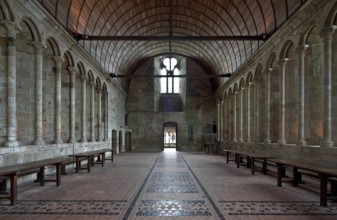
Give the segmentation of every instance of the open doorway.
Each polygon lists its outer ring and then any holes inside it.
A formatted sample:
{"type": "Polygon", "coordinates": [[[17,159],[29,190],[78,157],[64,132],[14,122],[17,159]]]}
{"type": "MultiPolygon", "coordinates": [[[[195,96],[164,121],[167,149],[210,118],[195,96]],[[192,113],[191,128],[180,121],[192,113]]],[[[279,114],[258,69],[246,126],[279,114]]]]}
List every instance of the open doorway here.
{"type": "Polygon", "coordinates": [[[176,149],[177,147],[177,133],[178,135],[177,123],[173,122],[165,122],[163,125],[163,143],[164,149],[167,148],[172,148],[176,149]]]}

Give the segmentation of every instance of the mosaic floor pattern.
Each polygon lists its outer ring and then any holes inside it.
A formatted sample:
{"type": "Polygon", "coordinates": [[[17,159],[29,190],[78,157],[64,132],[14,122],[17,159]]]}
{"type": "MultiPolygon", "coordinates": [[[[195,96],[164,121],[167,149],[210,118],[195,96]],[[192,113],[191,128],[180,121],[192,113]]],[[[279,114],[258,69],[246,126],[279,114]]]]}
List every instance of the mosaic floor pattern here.
{"type": "Polygon", "coordinates": [[[171,149],[160,153],[125,153],[116,155],[114,163],[108,163],[103,167],[95,166],[90,173],[75,173],[74,169],[69,170],[68,175],[62,177],[62,184],[59,188],[51,184],[41,187],[34,183],[19,187],[19,200],[17,204],[12,206],[5,202],[0,201],[0,220],[14,219],[19,220],[55,220],[81,220],[85,219],[106,220],[142,220],[146,219],[203,220],[286,220],[330,220],[337,219],[337,203],[329,201],[328,207],[320,207],[319,202],[319,193],[285,184],[281,187],[277,187],[275,177],[271,175],[262,175],[258,173],[254,176],[250,174],[250,170],[244,167],[237,169],[234,164],[226,164],[224,156],[208,155],[201,153],[178,152],[171,149]]]}

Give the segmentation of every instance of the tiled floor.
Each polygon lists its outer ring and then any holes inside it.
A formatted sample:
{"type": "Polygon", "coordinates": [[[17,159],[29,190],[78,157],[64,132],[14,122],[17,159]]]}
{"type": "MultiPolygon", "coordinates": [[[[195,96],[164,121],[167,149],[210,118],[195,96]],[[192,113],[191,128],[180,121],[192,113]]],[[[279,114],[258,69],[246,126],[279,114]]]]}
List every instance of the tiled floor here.
{"type": "Polygon", "coordinates": [[[319,206],[319,198],[316,183],[309,183],[304,187],[293,187],[285,183],[282,188],[276,186],[275,176],[258,173],[254,176],[250,174],[250,170],[243,167],[238,169],[232,164],[225,164],[225,156],[209,155],[202,153],[195,153],[177,152],[173,150],[166,150],[160,153],[126,153],[115,155],[114,163],[107,162],[104,167],[97,166],[92,169],[91,173],[81,172],[76,174],[71,168],[66,176],[62,176],[62,185],[58,188],[51,183],[41,187],[36,183],[19,187],[19,203],[11,207],[7,202],[0,203],[0,219],[12,220],[17,219],[51,219],[93,219],[97,220],[102,219],[194,219],[198,220],[225,219],[237,220],[241,219],[284,220],[324,219],[328,220],[337,219],[337,203],[330,202],[327,208],[319,206]]]}

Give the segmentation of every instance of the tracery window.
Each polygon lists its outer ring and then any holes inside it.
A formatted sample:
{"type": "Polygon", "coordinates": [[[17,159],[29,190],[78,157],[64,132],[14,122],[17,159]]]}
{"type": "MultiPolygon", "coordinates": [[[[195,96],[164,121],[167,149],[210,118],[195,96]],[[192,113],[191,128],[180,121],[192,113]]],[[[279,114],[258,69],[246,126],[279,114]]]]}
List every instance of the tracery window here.
{"type": "Polygon", "coordinates": [[[163,94],[167,93],[172,94],[176,94],[180,92],[179,83],[179,77],[175,77],[173,76],[178,76],[180,73],[178,66],[179,68],[179,62],[177,58],[173,57],[165,57],[162,59],[161,66],[161,75],[167,77],[161,77],[160,81],[161,93],[163,94]]]}

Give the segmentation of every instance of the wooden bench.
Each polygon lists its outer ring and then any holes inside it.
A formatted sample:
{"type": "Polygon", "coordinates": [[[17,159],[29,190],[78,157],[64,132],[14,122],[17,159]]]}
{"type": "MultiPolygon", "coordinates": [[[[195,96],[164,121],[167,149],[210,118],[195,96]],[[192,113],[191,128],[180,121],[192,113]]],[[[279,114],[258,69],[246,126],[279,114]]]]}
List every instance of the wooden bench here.
{"type": "Polygon", "coordinates": [[[234,160],[237,165],[237,169],[238,167],[239,169],[242,158],[244,158],[245,157],[247,161],[247,168],[250,168],[251,166],[251,171],[252,175],[256,175],[255,174],[256,165],[255,167],[255,161],[258,160],[262,161],[262,168],[263,174],[266,174],[267,172],[267,160],[272,158],[276,158],[273,156],[264,154],[260,154],[244,151],[240,151],[227,149],[223,149],[226,154],[226,161],[228,164],[230,160],[229,158],[231,153],[233,153],[235,155],[235,159],[234,160]]]}
{"type": "Polygon", "coordinates": [[[105,153],[113,150],[111,149],[102,149],[100,150],[90,151],[72,154],[68,156],[71,157],[75,158],[76,168],[76,173],[78,173],[80,169],[86,169],[89,174],[90,172],[90,167],[94,165],[95,164],[101,164],[103,168],[106,159],[105,157],[105,153]],[[87,161],[87,166],[86,168],[82,168],[81,165],[81,161],[83,161],[83,160],[87,161]],[[97,161],[93,161],[96,156],[99,158],[97,161]]]}
{"type": "Polygon", "coordinates": [[[297,186],[301,181],[301,174],[299,170],[309,171],[318,175],[320,182],[320,205],[327,207],[327,200],[330,196],[327,191],[328,185],[328,180],[332,178],[337,178],[337,168],[331,169],[314,162],[308,162],[301,160],[276,159],[270,159],[271,161],[276,163],[277,167],[277,186],[282,188],[282,182],[292,182],[292,186],[297,186]],[[282,173],[284,171],[284,167],[292,167],[293,171],[292,179],[288,180],[284,180],[282,173]]]}
{"type": "Polygon", "coordinates": [[[70,158],[66,157],[57,157],[59,158],[54,158],[36,161],[25,163],[9,166],[4,167],[0,167],[0,177],[5,176],[9,177],[10,183],[10,191],[9,195],[2,195],[1,194],[0,199],[9,199],[12,205],[16,203],[17,201],[17,179],[20,174],[25,173],[26,173],[33,170],[35,172],[34,170],[39,169],[39,174],[40,172],[39,179],[40,185],[43,186],[45,182],[56,182],[57,186],[61,185],[61,179],[60,170],[61,164],[70,160],[70,158]],[[51,166],[51,165],[55,166],[56,170],[56,178],[54,179],[45,179],[45,167],[47,166],[51,166]]]}

